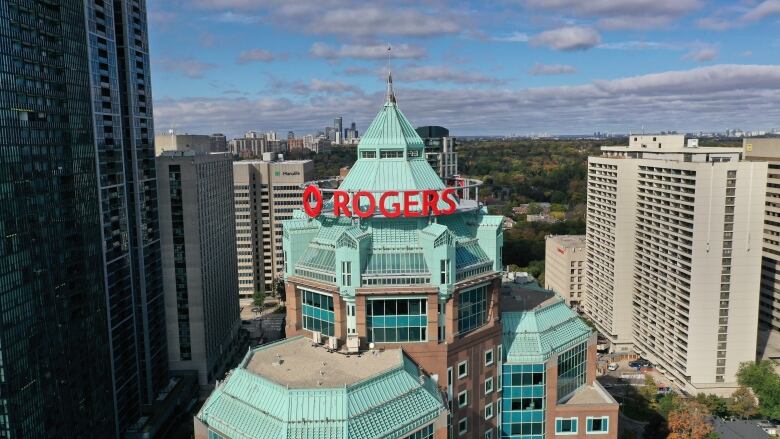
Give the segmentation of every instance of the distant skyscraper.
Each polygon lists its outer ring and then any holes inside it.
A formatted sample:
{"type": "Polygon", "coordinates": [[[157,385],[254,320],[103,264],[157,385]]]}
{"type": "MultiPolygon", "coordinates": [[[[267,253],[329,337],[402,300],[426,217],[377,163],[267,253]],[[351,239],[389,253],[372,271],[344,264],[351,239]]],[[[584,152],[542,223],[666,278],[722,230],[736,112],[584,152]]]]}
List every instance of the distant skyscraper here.
{"type": "Polygon", "coordinates": [[[620,350],[633,347],[689,393],[706,392],[727,393],[736,386],[736,373],[740,363],[755,360],[757,329],[757,319],[766,164],[741,161],[742,148],[699,148],[691,138],[686,147],[684,135],[635,135],[630,137],[628,146],[602,146],[602,156],[588,158],[587,237],[588,273],[586,310],[599,330],[620,350]]]}
{"type": "Polygon", "coordinates": [[[141,416],[142,406],[153,402],[168,379],[160,267],[150,79],[145,6],[140,2],[87,0],[0,6],[0,14],[11,32],[0,35],[0,55],[14,93],[0,96],[0,105],[19,119],[1,136],[2,150],[11,155],[0,162],[9,187],[15,187],[1,219],[6,239],[2,254],[12,261],[3,277],[18,280],[17,284],[8,283],[0,292],[4,315],[10,303],[29,314],[11,313],[20,319],[5,322],[0,338],[0,375],[5,384],[0,394],[0,437],[118,437],[141,416]],[[24,23],[34,23],[46,32],[30,32],[24,23]]]}
{"type": "Polygon", "coordinates": [[[288,131],[287,138],[288,140],[293,139],[295,139],[295,133],[292,131],[288,131]]]}
{"type": "Polygon", "coordinates": [[[223,377],[225,371],[233,366],[239,350],[243,353],[245,347],[240,346],[239,332],[241,323],[239,312],[234,212],[232,183],[233,179],[232,157],[228,154],[205,154],[192,151],[169,151],[156,158],[160,215],[164,289],[165,293],[168,354],[171,370],[198,370],[200,386],[206,386],[223,377]]]}
{"type": "Polygon", "coordinates": [[[455,142],[455,138],[449,136],[449,130],[440,126],[423,126],[416,129],[418,135],[422,138],[425,145],[425,155],[428,162],[441,178],[446,179],[451,177],[457,174],[457,154],[454,150],[455,142]]]}
{"type": "Polygon", "coordinates": [[[339,117],[334,119],[334,125],[333,127],[336,134],[341,138],[343,138],[343,121],[342,117],[339,117]]]}
{"type": "Polygon", "coordinates": [[[215,133],[210,135],[212,142],[211,152],[228,152],[227,140],[226,136],[221,133],[215,133]]]}
{"type": "Polygon", "coordinates": [[[293,210],[302,208],[302,183],[313,180],[313,162],[309,160],[294,160],[280,161],[266,153],[266,160],[239,161],[234,163],[234,181],[236,224],[235,235],[238,258],[238,290],[241,298],[250,298],[255,291],[273,292],[274,283],[283,267],[282,234],[281,220],[291,219],[293,210]]]}

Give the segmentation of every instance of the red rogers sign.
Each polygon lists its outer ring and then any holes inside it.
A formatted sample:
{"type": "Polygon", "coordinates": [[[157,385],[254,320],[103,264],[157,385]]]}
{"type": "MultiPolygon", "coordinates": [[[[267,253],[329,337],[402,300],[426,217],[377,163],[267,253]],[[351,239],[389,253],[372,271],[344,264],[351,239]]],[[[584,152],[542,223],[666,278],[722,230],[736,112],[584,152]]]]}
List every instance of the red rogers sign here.
{"type": "MultiPolygon", "coordinates": [[[[450,215],[457,209],[456,191],[453,187],[438,191],[434,190],[414,191],[389,191],[382,193],[377,201],[373,193],[364,191],[351,193],[339,190],[333,191],[333,210],[334,216],[339,216],[367,218],[374,215],[377,210],[386,218],[405,217],[418,217],[431,215],[450,215]],[[388,204],[387,198],[399,197],[401,202],[396,201],[388,204]],[[445,204],[447,208],[439,209],[439,201],[445,204]],[[367,203],[361,207],[361,203],[364,199],[367,203]]],[[[303,203],[304,211],[311,217],[319,216],[323,207],[323,196],[321,190],[316,185],[310,185],[303,192],[303,203]]]]}

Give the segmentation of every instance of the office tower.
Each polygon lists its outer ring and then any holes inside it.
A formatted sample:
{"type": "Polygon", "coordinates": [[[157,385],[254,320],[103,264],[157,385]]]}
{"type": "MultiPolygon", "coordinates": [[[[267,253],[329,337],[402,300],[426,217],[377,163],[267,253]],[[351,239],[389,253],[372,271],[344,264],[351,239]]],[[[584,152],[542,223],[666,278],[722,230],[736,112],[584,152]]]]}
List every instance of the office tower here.
{"type": "Polygon", "coordinates": [[[588,270],[587,311],[600,331],[611,340],[632,343],[636,351],[657,365],[658,369],[689,393],[705,392],[728,394],[736,385],[736,373],[740,363],[754,360],[757,331],[761,246],[767,167],[766,163],[741,161],[742,148],[698,147],[694,138],[686,143],[683,135],[632,135],[627,146],[602,147],[602,156],[589,158],[587,237],[588,270]]]}
{"type": "Polygon", "coordinates": [[[454,149],[455,143],[455,138],[449,136],[449,130],[440,126],[423,126],[416,129],[418,135],[422,138],[425,145],[425,156],[431,166],[443,180],[449,179],[457,174],[457,154],[454,149]]]}
{"type": "Polygon", "coordinates": [[[320,153],[329,151],[331,146],[331,142],[327,138],[323,136],[316,137],[312,135],[306,135],[303,140],[303,147],[312,151],[316,153],[320,153]]]}
{"type": "Polygon", "coordinates": [[[777,238],[780,234],[780,220],[775,220],[780,214],[778,208],[780,199],[780,138],[744,138],[743,143],[743,152],[747,161],[766,161],[768,166],[763,233],[763,252],[761,266],[759,321],[762,331],[759,341],[758,354],[764,354],[768,343],[774,352],[780,347],[778,337],[780,333],[780,274],[780,242],[777,238]]]}
{"type": "Polygon", "coordinates": [[[242,138],[233,139],[230,143],[230,150],[234,155],[238,155],[244,158],[254,158],[261,157],[267,153],[280,153],[285,151],[286,144],[276,138],[275,133],[271,132],[264,134],[259,134],[255,132],[249,132],[242,138]]]}
{"type": "MultiPolygon", "coordinates": [[[[38,153],[50,161],[32,167],[35,171],[7,169],[13,181],[28,181],[25,191],[43,210],[26,220],[19,220],[33,202],[19,206],[5,236],[17,236],[34,247],[27,252],[36,266],[20,264],[12,271],[24,274],[25,299],[34,300],[41,314],[24,320],[59,323],[47,329],[48,323],[37,323],[24,331],[41,351],[25,358],[24,375],[16,364],[3,367],[13,390],[3,391],[4,409],[10,412],[0,425],[11,437],[40,435],[38,429],[65,436],[118,436],[141,416],[141,406],[152,403],[168,379],[160,269],[150,80],[144,2],[96,1],[80,2],[3,4],[0,8],[12,35],[2,37],[5,57],[18,92],[9,107],[27,127],[14,124],[17,135],[2,136],[21,150],[15,155],[29,164],[38,153]],[[95,259],[91,217],[98,222],[100,255],[95,259]],[[33,183],[46,168],[54,179],[33,183]],[[52,296],[35,296],[45,288],[52,296]],[[28,226],[40,229],[30,236],[28,226]],[[45,32],[29,31],[43,25],[45,32]]],[[[19,346],[19,333],[4,330],[13,340],[2,341],[3,348],[12,346],[15,352],[36,352],[19,346]]],[[[23,357],[3,354],[4,362],[23,357]]],[[[24,199],[18,192],[13,199],[24,199]]]]}
{"type": "Polygon", "coordinates": [[[501,393],[501,410],[497,410],[501,419],[501,438],[546,438],[570,436],[581,437],[599,437],[616,439],[618,435],[619,405],[613,398],[596,380],[596,334],[569,308],[561,297],[548,292],[532,291],[510,284],[509,291],[502,294],[503,345],[499,346],[497,355],[501,376],[497,383],[490,382],[490,387],[501,393]]]}
{"type": "Polygon", "coordinates": [[[3,2],[0,6],[0,20],[4,23],[0,36],[0,68],[3,92],[0,96],[0,182],[3,188],[0,207],[0,229],[3,238],[0,247],[0,274],[3,279],[0,291],[0,437],[9,439],[47,437],[112,437],[116,432],[101,235],[101,210],[96,169],[97,156],[90,89],[90,61],[83,2],[67,1],[51,5],[43,2],[3,2]]]}
{"type": "Polygon", "coordinates": [[[584,235],[548,235],[545,239],[545,275],[544,280],[545,288],[554,291],[562,296],[570,306],[577,306],[584,305],[586,278],[586,248],[584,235]]]}
{"type": "Polygon", "coordinates": [[[291,218],[293,210],[302,208],[303,182],[314,180],[314,168],[312,160],[286,160],[266,154],[263,160],[238,161],[233,164],[236,221],[235,238],[238,257],[238,289],[240,298],[250,298],[255,291],[266,291],[269,295],[275,291],[274,284],[283,266],[282,237],[282,221],[291,218]]]}
{"type": "Polygon", "coordinates": [[[293,139],[295,139],[295,135],[293,131],[288,131],[287,138],[288,140],[293,139]]]}
{"type": "Polygon", "coordinates": [[[252,349],[226,379],[218,385],[194,418],[195,439],[223,438],[228,439],[297,437],[383,439],[446,439],[447,406],[431,377],[400,349],[389,349],[360,356],[333,355],[323,346],[312,346],[312,341],[299,336],[252,349]]]}
{"type": "Polygon", "coordinates": [[[336,144],[341,144],[341,140],[343,139],[343,121],[342,117],[339,117],[334,119],[334,127],[333,125],[335,140],[336,144]]]}
{"type": "Polygon", "coordinates": [[[238,361],[237,354],[245,352],[239,334],[241,322],[239,313],[235,232],[235,221],[232,184],[233,179],[232,158],[228,153],[197,153],[193,151],[167,151],[156,158],[164,289],[169,362],[171,370],[198,370],[200,387],[211,385],[238,361]]]}
{"type": "Polygon", "coordinates": [[[160,155],[165,151],[193,151],[199,153],[208,153],[213,151],[215,146],[214,138],[210,135],[184,134],[169,133],[165,134],[156,134],[154,143],[156,155],[160,155]]]}
{"type": "Polygon", "coordinates": [[[141,407],[152,404],[168,381],[163,294],[162,290],[153,134],[151,85],[146,23],[145,3],[137,1],[108,2],[92,0],[86,3],[86,11],[92,86],[94,122],[96,128],[95,145],[98,156],[98,176],[104,244],[105,281],[108,303],[113,383],[118,435],[142,415],[141,407]]]}
{"type": "Polygon", "coordinates": [[[210,135],[212,141],[212,145],[210,151],[213,152],[228,152],[228,147],[227,140],[225,135],[221,133],[215,133],[210,135]]]}
{"type": "Polygon", "coordinates": [[[326,127],[325,130],[324,134],[326,139],[331,141],[335,141],[335,131],[333,127],[326,127]]]}
{"type": "MultiPolygon", "coordinates": [[[[467,403],[451,399],[451,425],[466,424],[468,437],[482,438],[496,431],[497,418],[482,416],[485,411],[496,410],[498,392],[484,392],[487,377],[495,380],[500,371],[492,357],[501,341],[499,310],[502,234],[502,216],[488,215],[474,200],[455,201],[453,213],[429,217],[407,202],[409,214],[405,216],[377,212],[364,218],[337,216],[330,201],[325,200],[324,211],[314,219],[299,210],[295,218],[284,222],[283,248],[287,307],[286,334],[326,339],[331,346],[353,352],[367,349],[395,349],[400,347],[427,372],[438,377],[438,385],[452,397],[466,394],[467,403]]],[[[369,193],[384,209],[397,210],[402,198],[398,194],[381,198],[386,191],[410,191],[417,204],[421,201],[417,191],[443,192],[446,187],[423,157],[424,144],[400,110],[388,83],[387,101],[359,142],[357,159],[338,189],[347,193],[351,207],[357,192],[369,193]]]]}

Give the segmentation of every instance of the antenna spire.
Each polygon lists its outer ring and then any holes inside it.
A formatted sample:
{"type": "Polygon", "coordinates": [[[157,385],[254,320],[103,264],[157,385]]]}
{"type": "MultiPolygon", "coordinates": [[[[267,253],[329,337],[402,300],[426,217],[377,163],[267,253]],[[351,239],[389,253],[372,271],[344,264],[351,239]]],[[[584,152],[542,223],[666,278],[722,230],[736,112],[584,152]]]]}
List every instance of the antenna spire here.
{"type": "Polygon", "coordinates": [[[388,73],[386,101],[392,103],[396,103],[396,101],[393,90],[392,81],[392,76],[390,63],[391,53],[391,47],[388,43],[387,53],[388,57],[387,67],[388,73]]]}

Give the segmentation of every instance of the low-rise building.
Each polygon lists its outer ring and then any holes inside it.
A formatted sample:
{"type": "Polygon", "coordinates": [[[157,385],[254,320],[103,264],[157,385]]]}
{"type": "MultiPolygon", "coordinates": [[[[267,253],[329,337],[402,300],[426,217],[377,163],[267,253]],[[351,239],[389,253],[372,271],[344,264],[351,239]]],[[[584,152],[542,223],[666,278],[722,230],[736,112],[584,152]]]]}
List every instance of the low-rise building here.
{"type": "Polygon", "coordinates": [[[447,405],[435,382],[401,349],[372,350],[359,355],[344,355],[313,344],[308,338],[296,337],[252,349],[224,381],[220,382],[195,417],[195,439],[240,439],[251,438],[274,439],[301,438],[420,439],[445,439],[447,435],[447,405]]]}
{"type": "Polygon", "coordinates": [[[587,279],[586,278],[586,251],[584,235],[548,235],[545,239],[545,288],[552,290],[561,295],[570,306],[578,306],[584,303],[587,279]]]}
{"type": "Polygon", "coordinates": [[[618,416],[619,406],[612,396],[596,381],[596,334],[569,308],[561,297],[550,292],[511,285],[509,294],[502,294],[502,313],[503,335],[499,351],[501,378],[497,386],[502,391],[501,438],[508,438],[601,437],[611,439],[618,437],[618,416]]]}

